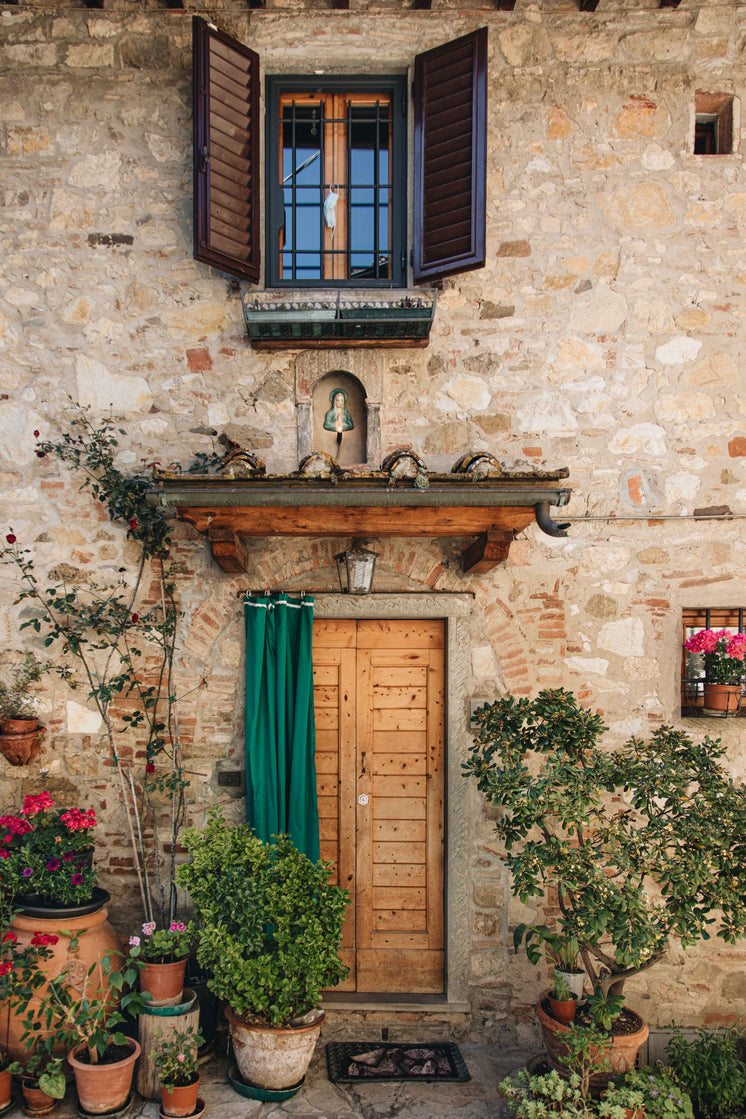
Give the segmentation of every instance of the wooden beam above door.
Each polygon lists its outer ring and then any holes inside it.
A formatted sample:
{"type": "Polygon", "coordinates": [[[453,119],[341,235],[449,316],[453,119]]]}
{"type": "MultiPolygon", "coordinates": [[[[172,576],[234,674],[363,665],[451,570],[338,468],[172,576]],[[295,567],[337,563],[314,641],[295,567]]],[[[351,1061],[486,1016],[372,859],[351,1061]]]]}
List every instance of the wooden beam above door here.
{"type": "Polygon", "coordinates": [[[564,535],[545,513],[548,506],[566,506],[572,491],[558,484],[569,475],[565,468],[554,472],[518,472],[478,479],[456,474],[420,474],[412,478],[395,478],[380,472],[323,476],[294,475],[229,478],[218,475],[158,474],[151,490],[150,501],[171,509],[209,539],[214,560],[229,574],[246,570],[246,539],[273,536],[308,537],[361,537],[382,539],[393,537],[464,538],[463,569],[475,575],[487,572],[506,559],[513,537],[538,519],[542,530],[564,535]]]}

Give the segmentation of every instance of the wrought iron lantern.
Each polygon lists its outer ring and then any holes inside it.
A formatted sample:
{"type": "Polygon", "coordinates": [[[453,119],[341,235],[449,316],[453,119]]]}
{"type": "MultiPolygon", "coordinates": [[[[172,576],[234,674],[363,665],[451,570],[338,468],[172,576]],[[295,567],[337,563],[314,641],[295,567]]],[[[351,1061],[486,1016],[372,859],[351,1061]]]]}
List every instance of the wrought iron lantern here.
{"type": "Polygon", "coordinates": [[[341,592],[353,595],[365,595],[371,593],[376,560],[379,554],[365,548],[358,542],[354,542],[349,550],[338,553],[334,556],[337,566],[337,570],[341,592]]]}

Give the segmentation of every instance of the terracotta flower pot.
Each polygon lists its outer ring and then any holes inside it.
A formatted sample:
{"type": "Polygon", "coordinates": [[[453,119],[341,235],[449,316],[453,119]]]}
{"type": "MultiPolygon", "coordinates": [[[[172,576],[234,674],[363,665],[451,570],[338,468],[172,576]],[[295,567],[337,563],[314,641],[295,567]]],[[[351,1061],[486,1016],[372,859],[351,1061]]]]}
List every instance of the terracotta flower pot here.
{"type": "Polygon", "coordinates": [[[251,1026],[243,1023],[228,1006],[225,1012],[230,1028],[231,1037],[239,1073],[244,1080],[255,1087],[271,1090],[281,1090],[291,1087],[302,1080],[309,1066],[325,1015],[321,1010],[312,1025],[296,1028],[278,1028],[251,1026]]]}
{"type": "MultiPolygon", "coordinates": [[[[43,963],[45,974],[50,978],[56,978],[68,964],[69,936],[63,935],[63,931],[78,936],[79,942],[75,957],[83,974],[97,961],[110,953],[121,951],[121,940],[108,921],[105,903],[110,897],[105,890],[96,890],[97,903],[88,914],[72,916],[76,909],[58,908],[54,917],[50,909],[43,910],[44,916],[29,915],[22,912],[16,914],[11,921],[11,930],[17,935],[19,948],[28,948],[35,933],[51,934],[58,937],[57,943],[49,946],[53,957],[43,963]]],[[[28,1008],[10,1013],[7,1049],[10,1059],[23,1061],[27,1053],[21,1039],[23,1031],[22,1020],[28,1008]]],[[[45,983],[33,994],[28,1007],[37,1009],[48,988],[45,983]]],[[[117,970],[117,955],[112,955],[112,965],[117,970]]],[[[42,1028],[38,1036],[43,1039],[49,1032],[42,1028]]],[[[0,1012],[4,1013],[4,1004],[0,1003],[0,1012]]]]}
{"type": "Polygon", "coordinates": [[[741,691],[741,684],[721,684],[704,682],[704,707],[713,710],[723,711],[734,714],[738,711],[741,691]]]}
{"type": "Polygon", "coordinates": [[[0,719],[0,731],[4,734],[12,735],[27,734],[32,732],[38,728],[38,719],[35,717],[4,717],[0,719]]]}
{"type": "Polygon", "coordinates": [[[58,1101],[44,1091],[33,1081],[22,1079],[21,1084],[24,1114],[32,1119],[43,1116],[52,1111],[58,1101]]]}
{"type": "Polygon", "coordinates": [[[38,754],[43,736],[46,728],[36,725],[34,720],[34,724],[29,731],[10,733],[3,732],[0,736],[0,752],[12,766],[28,765],[38,754]]]}
{"type": "Polygon", "coordinates": [[[11,1100],[12,1092],[12,1075],[7,1069],[3,1069],[0,1073],[0,1111],[8,1106],[11,1100]]]}
{"type": "MultiPolygon", "coordinates": [[[[649,1028],[641,1018],[642,1027],[633,1033],[624,1035],[611,1035],[611,1047],[606,1052],[611,1066],[607,1071],[591,1074],[591,1088],[605,1088],[610,1076],[625,1073],[634,1067],[637,1053],[649,1035],[649,1028]]],[[[549,1062],[552,1067],[563,1073],[568,1072],[563,1060],[567,1052],[563,1037],[571,1027],[558,1021],[545,1011],[542,1005],[545,995],[535,1005],[535,1012],[541,1028],[549,1062]]]]}
{"type": "Polygon", "coordinates": [[[574,1021],[577,1008],[577,999],[562,1000],[556,999],[549,995],[548,998],[551,1014],[554,1018],[560,1022],[568,1025],[574,1021]]]}
{"type": "Polygon", "coordinates": [[[161,1087],[161,1109],[164,1115],[185,1119],[195,1114],[197,1107],[198,1091],[201,1077],[197,1075],[194,1083],[184,1086],[178,1086],[168,1089],[164,1086],[161,1087]]]}
{"type": "Polygon", "coordinates": [[[151,1005],[162,1006],[178,1004],[182,999],[186,958],[172,962],[160,963],[146,960],[140,974],[140,986],[142,992],[149,992],[152,996],[151,1005]]]}
{"type": "Polygon", "coordinates": [[[69,1053],[67,1059],[74,1073],[80,1111],[97,1115],[120,1110],[126,1103],[130,1093],[135,1064],[141,1052],[139,1043],[133,1039],[127,1039],[131,1054],[123,1060],[111,1063],[90,1064],[79,1060],[75,1053],[69,1053]]]}

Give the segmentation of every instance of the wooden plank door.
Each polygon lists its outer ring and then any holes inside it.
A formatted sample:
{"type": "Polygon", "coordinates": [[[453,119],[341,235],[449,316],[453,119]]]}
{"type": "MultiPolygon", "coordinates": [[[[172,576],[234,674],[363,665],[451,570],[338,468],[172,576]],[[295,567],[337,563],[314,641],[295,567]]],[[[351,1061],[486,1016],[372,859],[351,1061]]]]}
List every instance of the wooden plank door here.
{"type": "Polygon", "coordinates": [[[345,923],[342,957],[352,970],[344,989],[366,992],[443,993],[444,987],[443,858],[444,846],[444,623],[440,621],[315,621],[314,626],[314,671],[320,825],[323,857],[335,862],[336,880],[351,890],[354,899],[345,923]]]}

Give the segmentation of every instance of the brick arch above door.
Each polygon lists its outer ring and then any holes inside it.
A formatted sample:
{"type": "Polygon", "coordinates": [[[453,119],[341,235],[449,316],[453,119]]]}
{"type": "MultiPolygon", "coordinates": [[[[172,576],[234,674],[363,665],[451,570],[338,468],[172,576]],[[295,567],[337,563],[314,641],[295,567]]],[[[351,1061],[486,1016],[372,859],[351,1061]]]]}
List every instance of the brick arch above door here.
{"type": "Polygon", "coordinates": [[[446,1000],[464,1010],[469,998],[469,959],[471,940],[469,868],[470,852],[469,786],[462,772],[471,736],[469,726],[470,697],[468,689],[471,648],[470,634],[473,599],[469,594],[440,594],[436,592],[428,595],[371,595],[358,599],[343,595],[320,595],[315,599],[314,614],[315,618],[396,619],[446,619],[445,671],[446,677],[446,884],[446,1000]]]}

